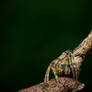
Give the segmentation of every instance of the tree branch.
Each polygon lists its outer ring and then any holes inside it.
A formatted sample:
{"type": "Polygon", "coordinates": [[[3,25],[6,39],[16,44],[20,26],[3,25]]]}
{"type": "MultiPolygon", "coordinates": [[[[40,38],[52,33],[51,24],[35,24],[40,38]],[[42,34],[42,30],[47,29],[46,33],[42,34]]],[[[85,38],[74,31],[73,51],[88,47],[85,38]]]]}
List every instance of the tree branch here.
{"type": "MultiPolygon", "coordinates": [[[[56,79],[52,79],[45,83],[41,83],[37,85],[31,87],[18,91],[19,92],[66,92],[70,91],[75,92],[82,89],[83,87],[84,89],[84,84],[79,82],[77,82],[72,79],[64,77],[60,77],[62,78],[59,78],[60,83],[59,87],[58,85],[55,80],[56,79]]],[[[80,70],[80,65],[81,67],[83,60],[84,62],[84,59],[89,51],[92,49],[92,30],[89,35],[87,36],[89,37],[87,37],[80,43],[78,47],[73,50],[74,62],[77,67],[76,68],[80,70]]]]}
{"type": "Polygon", "coordinates": [[[73,79],[68,78],[64,77],[60,77],[62,78],[59,78],[60,83],[59,87],[55,79],[52,79],[46,83],[41,83],[37,85],[27,88],[24,89],[17,92],[66,92],[70,91],[74,92],[82,89],[83,87],[84,89],[84,84],[79,82],[73,81],[73,79]]]}
{"type": "Polygon", "coordinates": [[[84,60],[87,54],[92,48],[92,29],[91,31],[87,37],[78,45],[78,47],[73,50],[74,60],[74,62],[77,67],[77,68],[81,68],[79,67],[83,64],[82,63],[84,60]]]}

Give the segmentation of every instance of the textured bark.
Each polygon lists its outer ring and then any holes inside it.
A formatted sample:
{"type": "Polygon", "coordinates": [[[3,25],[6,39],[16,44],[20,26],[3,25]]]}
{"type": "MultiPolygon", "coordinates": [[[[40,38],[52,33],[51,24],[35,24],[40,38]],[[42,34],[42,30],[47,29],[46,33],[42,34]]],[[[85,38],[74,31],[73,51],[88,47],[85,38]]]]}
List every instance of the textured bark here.
{"type": "MultiPolygon", "coordinates": [[[[84,89],[84,84],[79,82],[73,81],[72,79],[64,77],[61,77],[60,79],[59,77],[60,85],[57,84],[55,80],[55,79],[50,80],[46,83],[41,83],[37,85],[33,86],[29,88],[24,89],[17,92],[69,92],[67,91],[71,92],[75,92],[82,89],[83,87],[84,89]]],[[[78,76],[80,72],[80,65],[81,67],[83,60],[84,62],[84,59],[89,51],[92,49],[92,30],[89,35],[87,36],[89,37],[87,37],[80,43],[78,47],[73,50],[74,61],[75,67],[77,71],[76,70],[78,76]]]]}
{"type": "Polygon", "coordinates": [[[41,83],[37,85],[27,88],[24,89],[17,92],[69,92],[67,91],[71,92],[69,91],[74,92],[80,90],[83,88],[84,88],[84,84],[79,82],[73,81],[72,79],[64,77],[60,77],[62,78],[59,78],[60,84],[58,85],[56,81],[54,80],[56,79],[53,79],[51,80],[46,83],[41,83]]]}
{"type": "Polygon", "coordinates": [[[77,46],[79,47],[76,47],[73,51],[74,58],[74,62],[77,67],[78,70],[78,67],[80,71],[80,65],[81,67],[82,63],[87,55],[87,54],[92,48],[92,30],[87,37],[77,46]],[[79,56],[79,54],[80,54],[80,55],[79,56]]]}

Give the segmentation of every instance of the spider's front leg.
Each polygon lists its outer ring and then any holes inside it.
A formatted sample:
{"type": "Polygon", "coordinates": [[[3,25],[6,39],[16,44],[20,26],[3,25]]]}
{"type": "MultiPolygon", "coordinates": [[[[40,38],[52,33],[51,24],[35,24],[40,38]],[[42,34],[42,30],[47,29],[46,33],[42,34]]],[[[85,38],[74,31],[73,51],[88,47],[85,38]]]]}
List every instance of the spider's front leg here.
{"type": "Polygon", "coordinates": [[[45,82],[49,81],[49,73],[50,75],[51,66],[49,64],[49,68],[48,66],[45,76],[44,81],[45,82]]]}
{"type": "Polygon", "coordinates": [[[57,73],[56,72],[56,68],[51,68],[53,72],[57,83],[59,83],[59,79],[57,73]]]}
{"type": "Polygon", "coordinates": [[[49,81],[49,77],[50,71],[51,69],[53,73],[57,82],[59,81],[58,76],[56,72],[56,68],[55,65],[57,64],[58,60],[56,59],[52,61],[47,69],[45,76],[44,81],[45,82],[49,81]]]}
{"type": "Polygon", "coordinates": [[[57,82],[59,83],[59,81],[58,76],[56,72],[56,68],[54,67],[49,66],[47,69],[45,76],[44,81],[45,82],[49,81],[49,77],[50,71],[51,69],[53,73],[57,82]]]}

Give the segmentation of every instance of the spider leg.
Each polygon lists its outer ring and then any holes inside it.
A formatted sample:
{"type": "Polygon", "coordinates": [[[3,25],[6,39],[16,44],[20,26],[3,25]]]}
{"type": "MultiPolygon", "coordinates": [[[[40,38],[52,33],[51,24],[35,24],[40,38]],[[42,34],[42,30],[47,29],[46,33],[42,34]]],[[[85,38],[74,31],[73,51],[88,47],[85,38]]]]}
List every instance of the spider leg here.
{"type": "Polygon", "coordinates": [[[80,74],[80,70],[79,69],[75,69],[76,76],[75,80],[78,81],[78,78],[80,74]]]}
{"type": "Polygon", "coordinates": [[[76,72],[74,67],[72,63],[73,63],[73,58],[72,51],[68,50],[64,52],[67,53],[68,59],[68,63],[72,72],[73,78],[75,81],[76,77],[76,73],[74,72],[76,72]]]}
{"type": "Polygon", "coordinates": [[[77,79],[77,74],[76,70],[73,65],[73,59],[72,52],[71,55],[67,58],[69,58],[69,63],[72,73],[74,81],[75,80],[77,79]]]}
{"type": "Polygon", "coordinates": [[[51,68],[54,74],[58,87],[60,87],[60,83],[59,78],[56,72],[56,69],[55,68],[51,68]]]}
{"type": "Polygon", "coordinates": [[[74,80],[78,81],[79,73],[78,69],[76,69],[72,63],[71,59],[69,62],[70,62],[70,67],[72,71],[73,77],[74,80]]]}
{"type": "Polygon", "coordinates": [[[56,59],[52,61],[47,69],[44,80],[44,82],[47,82],[49,79],[50,70],[52,70],[55,76],[56,80],[58,80],[58,75],[57,77],[55,65],[57,64],[58,60],[56,59]]]}
{"type": "Polygon", "coordinates": [[[56,72],[56,69],[55,68],[51,68],[54,74],[55,78],[57,82],[59,81],[58,76],[56,72]]]}
{"type": "Polygon", "coordinates": [[[76,73],[75,69],[72,64],[70,64],[71,72],[72,70],[73,79],[76,80],[76,73]]]}
{"type": "Polygon", "coordinates": [[[45,76],[44,81],[45,82],[49,81],[49,75],[51,67],[50,65],[47,69],[45,76]]]}

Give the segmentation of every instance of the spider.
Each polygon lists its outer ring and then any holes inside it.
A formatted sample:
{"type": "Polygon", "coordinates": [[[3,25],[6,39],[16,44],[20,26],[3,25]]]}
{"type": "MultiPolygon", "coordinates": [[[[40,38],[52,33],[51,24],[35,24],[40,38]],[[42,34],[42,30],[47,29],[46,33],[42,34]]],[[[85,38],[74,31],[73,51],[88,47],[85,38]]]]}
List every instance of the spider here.
{"type": "Polygon", "coordinates": [[[74,57],[72,51],[68,50],[66,50],[66,51],[62,53],[59,57],[52,61],[48,67],[45,75],[44,82],[50,81],[49,80],[49,74],[51,69],[53,73],[57,82],[59,82],[58,76],[60,75],[64,75],[62,74],[66,75],[66,76],[71,74],[72,72],[72,75],[73,79],[77,81],[78,79],[78,72],[74,64],[74,57]]]}

